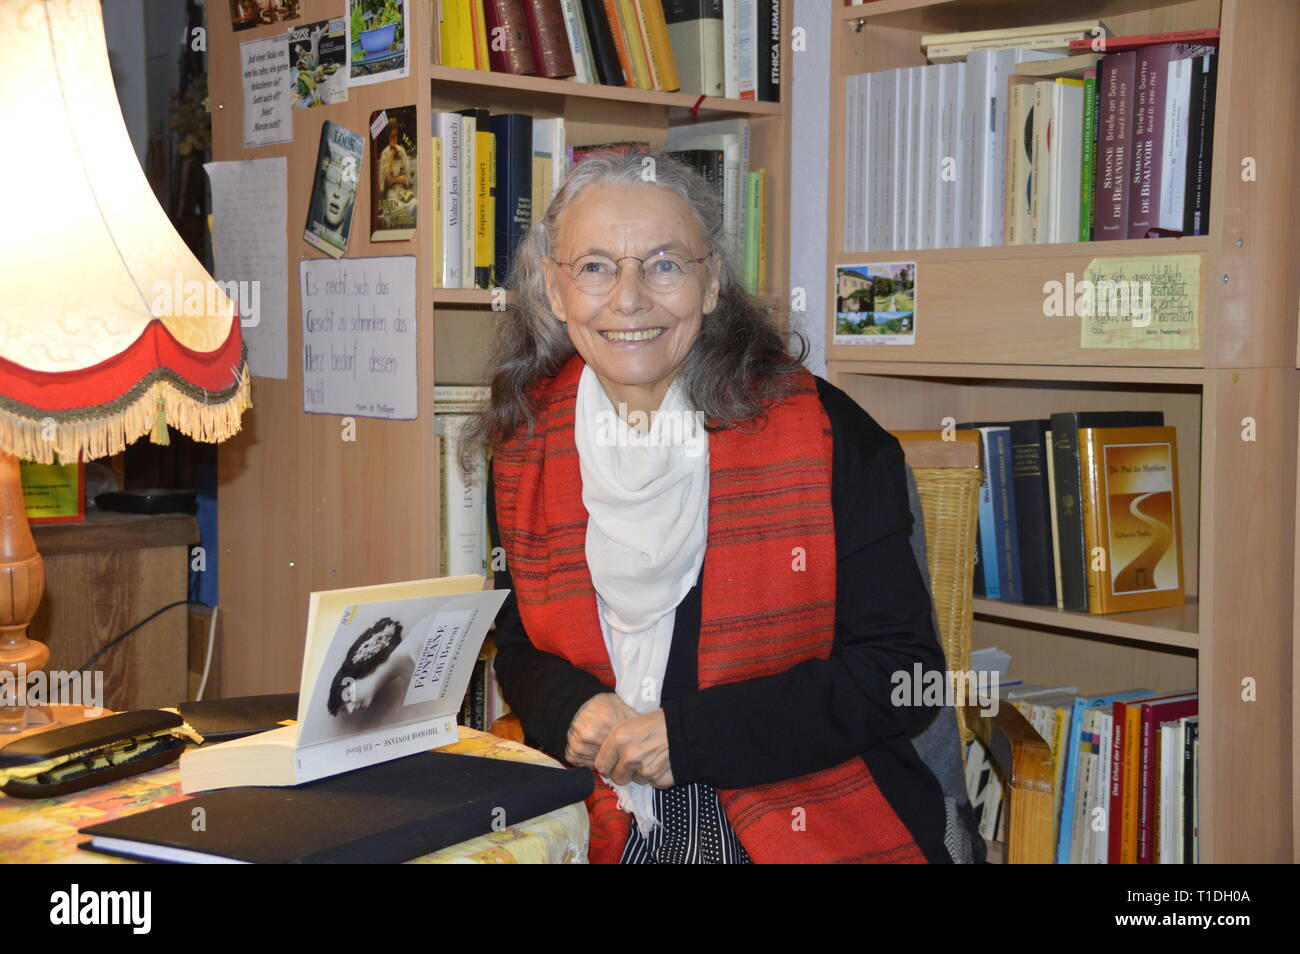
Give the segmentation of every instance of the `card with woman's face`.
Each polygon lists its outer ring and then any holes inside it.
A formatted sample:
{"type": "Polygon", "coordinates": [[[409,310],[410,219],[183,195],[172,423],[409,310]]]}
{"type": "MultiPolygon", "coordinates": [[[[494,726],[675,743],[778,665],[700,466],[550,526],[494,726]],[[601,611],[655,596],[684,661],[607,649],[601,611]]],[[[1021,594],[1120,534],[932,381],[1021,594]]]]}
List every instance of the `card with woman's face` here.
{"type": "Polygon", "coordinates": [[[306,241],[334,258],[339,258],[346,252],[355,205],[365,146],[364,137],[330,121],[324,121],[322,128],[312,194],[304,235],[306,241]]]}
{"type": "Polygon", "coordinates": [[[339,618],[300,724],[299,745],[421,720],[458,711],[462,700],[455,693],[462,665],[472,669],[482,641],[470,638],[481,609],[481,594],[458,597],[427,597],[347,606],[339,618]]]}

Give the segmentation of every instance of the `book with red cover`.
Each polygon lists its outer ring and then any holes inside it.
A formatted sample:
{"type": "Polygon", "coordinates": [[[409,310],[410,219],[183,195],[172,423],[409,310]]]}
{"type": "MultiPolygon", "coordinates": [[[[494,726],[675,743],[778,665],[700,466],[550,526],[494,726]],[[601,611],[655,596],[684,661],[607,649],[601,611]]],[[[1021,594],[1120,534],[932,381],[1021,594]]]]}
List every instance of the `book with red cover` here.
{"type": "Polygon", "coordinates": [[[1188,693],[1159,702],[1152,702],[1142,706],[1141,721],[1142,725],[1139,805],[1138,814],[1138,864],[1153,864],[1156,860],[1156,817],[1158,797],[1158,780],[1160,776],[1159,728],[1162,723],[1176,721],[1186,716],[1198,715],[1198,699],[1195,692],[1188,693]]]}
{"type": "Polygon", "coordinates": [[[557,0],[522,0],[524,16],[537,62],[537,75],[548,78],[559,79],[576,75],[562,10],[557,0]]]}
{"type": "Polygon", "coordinates": [[[1125,859],[1125,802],[1129,801],[1129,819],[1135,821],[1135,807],[1141,791],[1134,791],[1126,784],[1125,773],[1131,768],[1126,752],[1130,745],[1127,722],[1127,713],[1130,706],[1136,707],[1164,702],[1184,696],[1184,692],[1117,701],[1112,704],[1113,727],[1112,731],[1111,768],[1108,819],[1108,864],[1135,863],[1136,853],[1129,859],[1125,859]]]}
{"type": "Polygon", "coordinates": [[[1080,39],[1070,41],[1068,50],[1071,54],[1091,52],[1111,53],[1134,50],[1146,46],[1163,43],[1217,43],[1220,37],[1220,29],[1206,29],[1112,37],[1080,39]],[[1093,43],[1102,43],[1102,49],[1094,49],[1093,43]]]}
{"type": "Polygon", "coordinates": [[[1137,55],[1134,51],[1105,56],[1101,62],[1098,87],[1098,120],[1094,207],[1094,240],[1124,239],[1128,236],[1130,178],[1132,166],[1132,130],[1133,88],[1137,55]]]}
{"type": "Polygon", "coordinates": [[[530,75],[537,72],[537,64],[527,22],[524,13],[522,0],[484,0],[484,10],[488,38],[497,36],[496,29],[501,28],[502,43],[488,42],[491,71],[523,75],[530,75]]]}

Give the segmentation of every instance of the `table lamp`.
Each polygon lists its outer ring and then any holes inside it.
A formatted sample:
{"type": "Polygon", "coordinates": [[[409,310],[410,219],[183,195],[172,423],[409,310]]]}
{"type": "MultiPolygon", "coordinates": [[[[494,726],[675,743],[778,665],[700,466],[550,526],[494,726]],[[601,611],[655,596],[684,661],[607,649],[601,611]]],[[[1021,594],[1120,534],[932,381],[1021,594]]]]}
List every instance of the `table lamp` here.
{"type": "MultiPolygon", "coordinates": [[[[0,489],[0,670],[31,673],[47,663],[50,650],[26,635],[44,590],[44,569],[27,523],[18,460],[67,462],[113,455],[145,433],[165,444],[168,424],[199,441],[216,442],[235,434],[250,400],[250,376],[236,308],[176,233],[145,178],[124,125],[109,64],[99,0],[5,0],[0,5],[0,123],[8,136],[0,152],[0,489]]],[[[22,730],[26,714],[11,707],[0,712],[0,732],[22,730]]]]}

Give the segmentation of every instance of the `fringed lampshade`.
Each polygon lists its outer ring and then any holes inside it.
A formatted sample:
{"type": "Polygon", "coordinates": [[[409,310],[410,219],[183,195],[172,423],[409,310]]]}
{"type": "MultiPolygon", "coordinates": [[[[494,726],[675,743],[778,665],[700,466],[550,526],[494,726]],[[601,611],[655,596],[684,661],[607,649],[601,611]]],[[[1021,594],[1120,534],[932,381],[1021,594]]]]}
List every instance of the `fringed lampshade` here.
{"type": "Polygon", "coordinates": [[[30,668],[42,666],[49,652],[26,641],[26,628],[40,596],[42,573],[22,507],[15,458],[47,463],[110,456],[147,432],[164,439],[168,424],[200,441],[217,442],[238,432],[242,413],[250,404],[250,380],[236,309],[175,232],[144,176],[124,126],[109,65],[99,0],[3,0],[0,4],[0,126],[7,135],[0,149],[0,667],[10,667],[22,656],[30,668]]]}

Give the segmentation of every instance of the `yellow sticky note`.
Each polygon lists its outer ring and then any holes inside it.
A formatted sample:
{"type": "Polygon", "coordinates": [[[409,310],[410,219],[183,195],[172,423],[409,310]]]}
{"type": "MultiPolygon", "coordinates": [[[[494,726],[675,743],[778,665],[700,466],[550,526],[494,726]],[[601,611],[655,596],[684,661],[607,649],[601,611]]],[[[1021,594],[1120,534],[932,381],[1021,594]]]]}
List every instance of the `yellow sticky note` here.
{"type": "Polygon", "coordinates": [[[1075,313],[1080,319],[1082,348],[1121,349],[1196,350],[1199,346],[1200,256],[1195,254],[1178,255],[1096,258],[1090,262],[1081,281],[1073,287],[1075,313]]]}

